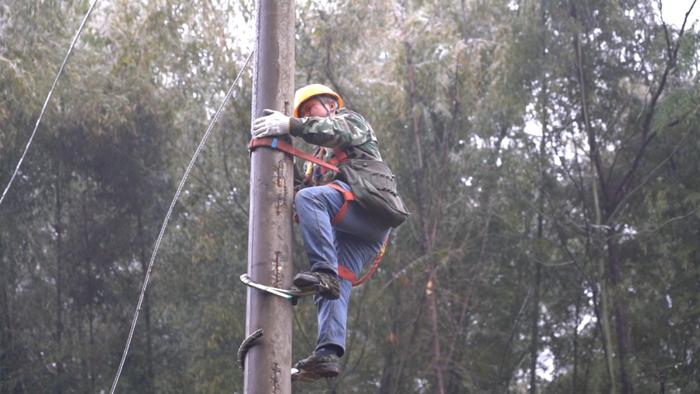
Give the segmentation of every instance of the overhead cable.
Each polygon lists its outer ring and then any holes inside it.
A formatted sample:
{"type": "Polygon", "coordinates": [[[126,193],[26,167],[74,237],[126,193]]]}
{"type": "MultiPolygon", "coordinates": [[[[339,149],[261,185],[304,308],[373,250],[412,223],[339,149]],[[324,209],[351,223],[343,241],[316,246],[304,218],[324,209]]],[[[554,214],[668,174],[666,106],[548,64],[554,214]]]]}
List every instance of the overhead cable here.
{"type": "Polygon", "coordinates": [[[0,198],[0,205],[1,205],[13,182],[19,171],[23,161],[36,134],[39,126],[58,81],[63,72],[65,66],[79,37],[82,32],[86,22],[93,10],[97,0],[93,0],[84,16],[67,52],[44,102],[40,113],[29,139],[12,175],[0,198]]]}
{"type": "Polygon", "coordinates": [[[248,64],[254,52],[251,52],[237,76],[231,85],[222,102],[210,122],[185,171],[171,202],[153,249],[147,269],[128,336],[119,366],[109,394],[114,394],[130,347],[138,318],[142,306],[156,256],[162,240],[166,228],[177,201],[200,152],[211,134],[214,125],[220,117],[224,107],[232,94],[234,88],[248,64]]]}

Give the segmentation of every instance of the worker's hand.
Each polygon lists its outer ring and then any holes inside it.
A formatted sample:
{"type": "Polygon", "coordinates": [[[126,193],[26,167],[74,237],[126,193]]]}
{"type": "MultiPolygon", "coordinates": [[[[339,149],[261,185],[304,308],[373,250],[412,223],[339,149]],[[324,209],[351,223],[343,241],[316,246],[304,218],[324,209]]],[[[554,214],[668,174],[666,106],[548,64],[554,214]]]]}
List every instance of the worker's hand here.
{"type": "Polygon", "coordinates": [[[289,133],[290,125],[290,117],[285,115],[281,112],[269,109],[265,109],[263,112],[265,115],[254,120],[251,133],[253,138],[257,138],[275,136],[287,134],[289,133]]]}

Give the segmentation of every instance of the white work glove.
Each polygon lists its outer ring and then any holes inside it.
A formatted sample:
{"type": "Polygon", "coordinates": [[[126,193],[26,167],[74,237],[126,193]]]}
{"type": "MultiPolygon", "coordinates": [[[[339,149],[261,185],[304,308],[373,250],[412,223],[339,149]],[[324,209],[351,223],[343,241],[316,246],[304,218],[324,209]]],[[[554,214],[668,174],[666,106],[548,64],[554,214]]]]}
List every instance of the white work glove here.
{"type": "Polygon", "coordinates": [[[290,125],[290,117],[285,115],[281,112],[269,109],[264,109],[264,115],[254,120],[251,132],[253,138],[258,138],[282,135],[289,133],[290,125]]]}

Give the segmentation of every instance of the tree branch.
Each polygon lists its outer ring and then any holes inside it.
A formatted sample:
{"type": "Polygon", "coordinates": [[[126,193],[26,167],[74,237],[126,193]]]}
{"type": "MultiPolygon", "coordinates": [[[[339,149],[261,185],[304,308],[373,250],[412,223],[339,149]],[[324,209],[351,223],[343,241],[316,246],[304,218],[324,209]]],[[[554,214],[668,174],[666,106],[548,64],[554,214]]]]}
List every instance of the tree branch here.
{"type": "MultiPolygon", "coordinates": [[[[685,16],[682,26],[679,32],[675,46],[671,49],[671,44],[667,44],[667,60],[658,86],[652,95],[652,98],[647,108],[642,126],[642,141],[636,153],[631,167],[625,175],[615,191],[614,196],[615,201],[620,200],[625,198],[625,192],[632,180],[640,163],[646,149],[655,136],[655,131],[651,129],[652,122],[658,101],[666,86],[669,74],[677,66],[677,56],[682,40],[689,15],[694,7],[697,0],[694,0],[685,16]]],[[[666,26],[664,22],[664,28],[666,31],[666,26]]]]}

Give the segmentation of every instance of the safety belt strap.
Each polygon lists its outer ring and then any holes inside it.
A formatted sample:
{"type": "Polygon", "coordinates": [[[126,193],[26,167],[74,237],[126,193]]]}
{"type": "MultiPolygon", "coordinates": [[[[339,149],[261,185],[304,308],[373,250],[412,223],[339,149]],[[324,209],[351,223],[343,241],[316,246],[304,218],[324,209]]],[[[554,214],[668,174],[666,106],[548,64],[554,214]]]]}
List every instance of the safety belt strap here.
{"type": "Polygon", "coordinates": [[[340,169],[336,166],[312,155],[289,144],[276,138],[253,138],[249,143],[247,148],[251,151],[259,147],[266,147],[282,151],[286,153],[314,163],[333,171],[339,173],[340,169]]]}

